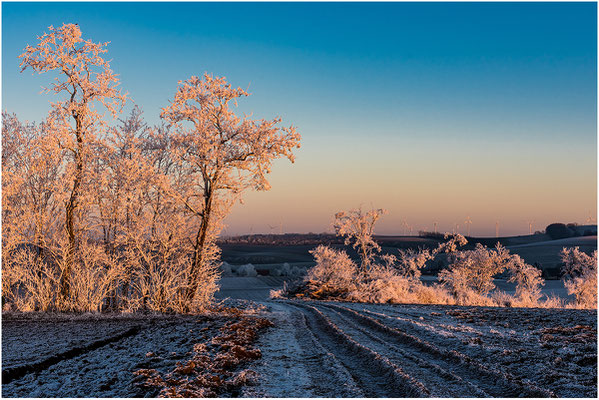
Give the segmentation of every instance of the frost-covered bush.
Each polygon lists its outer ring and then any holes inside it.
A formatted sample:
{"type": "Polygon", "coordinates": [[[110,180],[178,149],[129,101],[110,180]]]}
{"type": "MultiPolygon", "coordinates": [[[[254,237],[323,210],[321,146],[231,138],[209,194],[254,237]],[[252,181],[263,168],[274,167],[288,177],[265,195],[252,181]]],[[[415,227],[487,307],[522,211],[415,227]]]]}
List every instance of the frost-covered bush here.
{"type": "Polygon", "coordinates": [[[293,266],[290,273],[290,276],[295,277],[301,277],[307,274],[307,268],[303,267],[293,266]]]}
{"type": "Polygon", "coordinates": [[[564,284],[569,294],[575,295],[577,307],[586,308],[597,308],[597,251],[594,251],[590,257],[576,247],[574,248],[563,248],[561,255],[562,261],[564,262],[563,273],[564,284]]]}
{"type": "Polygon", "coordinates": [[[271,275],[274,276],[283,276],[285,277],[292,276],[292,269],[289,263],[284,263],[282,266],[271,271],[271,275]]]}
{"type": "Polygon", "coordinates": [[[226,262],[223,262],[220,267],[221,272],[221,276],[226,277],[230,277],[234,276],[233,269],[232,271],[232,266],[226,262]]]}
{"type": "Polygon", "coordinates": [[[435,256],[429,250],[425,249],[413,250],[414,249],[402,250],[400,248],[397,264],[397,269],[400,275],[408,279],[418,280],[421,275],[421,269],[425,266],[427,261],[432,259],[435,256]]]}
{"type": "Polygon", "coordinates": [[[452,255],[452,264],[446,269],[439,273],[439,279],[445,286],[449,288],[459,304],[468,305],[495,305],[492,303],[503,306],[538,307],[541,294],[541,287],[544,283],[541,275],[542,271],[526,263],[517,255],[510,254],[508,250],[499,244],[494,249],[490,249],[478,243],[474,250],[457,252],[452,255]],[[495,288],[493,277],[507,270],[510,275],[509,282],[516,283],[516,296],[512,297],[504,293],[496,292],[489,298],[487,294],[495,288]]]}
{"type": "Polygon", "coordinates": [[[508,267],[510,275],[509,282],[516,283],[516,296],[514,306],[525,307],[534,307],[539,306],[539,300],[541,297],[541,288],[544,284],[543,278],[541,277],[542,271],[534,266],[527,264],[517,255],[512,255],[509,261],[508,267]]]}
{"type": "Polygon", "coordinates": [[[370,271],[366,274],[362,276],[355,289],[348,294],[349,301],[375,303],[395,303],[408,302],[405,300],[409,297],[410,287],[410,280],[398,275],[393,269],[376,265],[371,267],[370,271]]]}
{"type": "Polygon", "coordinates": [[[307,271],[307,274],[304,279],[308,284],[308,288],[312,296],[316,297],[333,296],[341,296],[355,289],[356,282],[356,278],[358,274],[358,267],[349,257],[345,251],[333,249],[327,246],[321,245],[310,251],[316,261],[316,265],[307,271]]]}
{"type": "Polygon", "coordinates": [[[26,312],[33,311],[48,311],[55,308],[55,296],[59,286],[60,275],[58,270],[49,265],[37,254],[33,251],[28,249],[20,249],[12,254],[10,260],[3,261],[2,275],[3,283],[5,279],[9,282],[6,286],[3,284],[3,299],[6,301],[5,308],[26,312]]]}
{"type": "Polygon", "coordinates": [[[433,259],[440,253],[455,253],[460,246],[464,246],[467,242],[466,238],[459,234],[446,234],[444,237],[446,241],[440,244],[437,248],[432,250],[424,249],[417,249],[399,250],[399,256],[396,260],[393,255],[385,255],[381,257],[384,263],[389,266],[394,265],[400,275],[408,279],[417,280],[421,277],[421,270],[425,267],[427,262],[433,259]]]}
{"type": "Polygon", "coordinates": [[[257,276],[257,272],[255,269],[254,265],[250,263],[250,264],[241,265],[237,267],[236,272],[237,275],[241,277],[253,277],[257,276]]]}
{"type": "Polygon", "coordinates": [[[495,250],[487,248],[479,243],[474,250],[458,252],[453,255],[453,261],[448,268],[439,273],[439,280],[448,287],[449,287],[456,297],[461,297],[469,292],[473,292],[481,295],[485,295],[495,288],[493,281],[494,276],[504,271],[507,266],[510,259],[509,251],[499,244],[498,244],[495,250]]]}
{"type": "Polygon", "coordinates": [[[457,252],[459,247],[466,245],[468,242],[464,236],[460,234],[452,234],[446,233],[444,236],[445,242],[441,243],[434,251],[435,254],[442,253],[453,253],[457,252]]]}

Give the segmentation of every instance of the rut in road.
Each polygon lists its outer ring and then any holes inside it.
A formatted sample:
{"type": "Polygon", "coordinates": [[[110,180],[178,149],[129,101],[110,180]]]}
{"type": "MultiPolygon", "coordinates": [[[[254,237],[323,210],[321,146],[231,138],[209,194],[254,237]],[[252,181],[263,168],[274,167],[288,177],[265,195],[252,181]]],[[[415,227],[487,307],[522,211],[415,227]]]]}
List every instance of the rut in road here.
{"type": "Polygon", "coordinates": [[[456,365],[442,360],[436,360],[410,346],[396,345],[396,340],[371,329],[367,329],[348,316],[344,315],[332,307],[318,305],[317,308],[323,311],[345,329],[346,333],[361,343],[367,343],[372,350],[381,354],[385,354],[405,371],[424,384],[432,397],[445,397],[449,395],[453,397],[491,397],[499,394],[501,389],[492,387],[480,381],[480,377],[476,376],[470,372],[465,377],[462,370],[455,374],[456,365]]]}
{"type": "Polygon", "coordinates": [[[57,354],[35,363],[19,366],[14,368],[2,369],[2,380],[3,384],[7,384],[30,373],[38,373],[64,360],[69,360],[107,345],[111,343],[119,341],[139,333],[142,326],[135,326],[125,331],[114,336],[101,339],[85,345],[72,348],[64,352],[57,354]]]}
{"type": "MultiPolygon", "coordinates": [[[[484,365],[465,354],[459,352],[438,347],[431,343],[395,328],[390,327],[370,316],[340,305],[327,304],[318,306],[322,309],[327,309],[342,314],[346,317],[345,321],[355,321],[361,325],[369,328],[367,332],[371,338],[376,335],[381,340],[391,344],[396,344],[401,347],[389,345],[388,350],[399,349],[399,353],[407,351],[421,359],[427,364],[433,364],[446,371],[451,370],[453,374],[457,376],[465,382],[469,382],[468,386],[476,391],[481,390],[491,396],[502,397],[556,397],[555,393],[529,382],[524,381],[510,374],[496,369],[488,365],[484,365]]],[[[424,381],[425,384],[434,385],[431,381],[424,381]]],[[[447,396],[447,391],[438,394],[447,396]]],[[[479,397],[481,395],[473,393],[472,395],[479,397]]]]}
{"type": "Polygon", "coordinates": [[[355,341],[319,310],[312,306],[289,301],[288,304],[302,310],[306,320],[306,325],[321,346],[327,350],[346,369],[362,392],[365,397],[429,397],[430,393],[423,385],[396,365],[391,362],[384,356],[355,341]]]}
{"type": "Polygon", "coordinates": [[[350,373],[331,352],[325,349],[314,333],[308,326],[307,318],[303,310],[293,311],[291,315],[295,328],[296,326],[295,336],[305,355],[303,362],[306,367],[313,385],[311,388],[314,395],[320,397],[365,397],[364,392],[360,389],[350,373]]]}

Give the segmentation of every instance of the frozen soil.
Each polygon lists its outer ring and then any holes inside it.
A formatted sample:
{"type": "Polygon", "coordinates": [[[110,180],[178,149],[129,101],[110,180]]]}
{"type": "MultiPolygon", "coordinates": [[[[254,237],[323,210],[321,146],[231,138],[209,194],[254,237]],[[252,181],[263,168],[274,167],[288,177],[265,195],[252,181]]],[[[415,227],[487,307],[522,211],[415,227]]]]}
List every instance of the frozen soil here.
{"type": "MultiPolygon", "coordinates": [[[[251,316],[268,318],[275,326],[262,331],[254,345],[262,354],[238,367],[256,372],[252,379],[234,391],[217,393],[221,397],[597,397],[597,312],[584,310],[496,308],[429,305],[383,305],[293,300],[272,300],[268,298],[270,288],[280,283],[259,277],[223,279],[224,290],[219,294],[222,304],[248,308],[251,316]]],[[[159,388],[143,385],[146,377],[133,375],[134,370],[154,370],[166,379],[173,368],[186,369],[191,359],[199,360],[219,349],[214,339],[233,316],[206,315],[193,317],[99,317],[83,316],[76,318],[37,317],[2,319],[3,375],[2,396],[7,397],[154,397],[161,393],[159,388]],[[197,353],[197,343],[207,344],[197,353]]]]}
{"type": "Polygon", "coordinates": [[[272,312],[277,318],[277,328],[266,333],[258,344],[263,350],[263,358],[252,367],[261,374],[259,385],[246,388],[244,395],[250,397],[266,396],[271,397],[584,397],[595,398],[597,394],[597,316],[595,311],[572,310],[524,309],[419,305],[382,305],[292,300],[270,302],[272,312]]]}
{"type": "Polygon", "coordinates": [[[160,392],[160,387],[145,386],[145,376],[134,375],[135,371],[151,369],[164,376],[192,358],[195,344],[206,343],[207,353],[219,346],[210,343],[226,323],[235,322],[240,317],[221,313],[196,316],[81,316],[11,317],[4,316],[2,326],[2,397],[156,397],[160,392]]]}

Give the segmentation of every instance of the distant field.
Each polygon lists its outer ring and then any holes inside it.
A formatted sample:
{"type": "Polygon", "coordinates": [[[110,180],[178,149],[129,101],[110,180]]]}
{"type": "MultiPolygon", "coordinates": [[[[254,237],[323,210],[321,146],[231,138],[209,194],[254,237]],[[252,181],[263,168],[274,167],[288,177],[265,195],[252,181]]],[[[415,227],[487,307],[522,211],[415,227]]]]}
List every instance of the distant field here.
{"type": "Polygon", "coordinates": [[[564,247],[573,247],[578,246],[581,250],[588,254],[592,253],[593,251],[597,250],[597,236],[579,237],[545,241],[533,243],[510,246],[507,247],[511,252],[520,255],[528,264],[538,263],[544,268],[557,267],[561,265],[560,253],[564,247]]]}
{"type": "MultiPolygon", "coordinates": [[[[492,248],[498,241],[504,245],[513,253],[518,254],[529,264],[538,263],[542,269],[554,269],[560,266],[561,262],[559,254],[563,247],[572,247],[577,246],[588,254],[597,249],[597,236],[589,236],[552,240],[545,234],[495,238],[472,238],[468,248],[471,248],[473,243],[480,242],[492,248]]],[[[257,269],[268,270],[280,267],[284,263],[300,267],[310,267],[314,265],[314,260],[309,251],[315,248],[318,244],[284,245],[249,244],[224,243],[220,245],[222,249],[222,260],[230,264],[237,265],[252,263],[257,269]]],[[[384,253],[397,254],[398,249],[415,248],[432,248],[437,246],[439,241],[435,239],[407,236],[377,236],[376,240],[380,243],[384,253]]],[[[345,248],[354,259],[358,256],[352,249],[334,243],[333,248],[345,248]]]]}

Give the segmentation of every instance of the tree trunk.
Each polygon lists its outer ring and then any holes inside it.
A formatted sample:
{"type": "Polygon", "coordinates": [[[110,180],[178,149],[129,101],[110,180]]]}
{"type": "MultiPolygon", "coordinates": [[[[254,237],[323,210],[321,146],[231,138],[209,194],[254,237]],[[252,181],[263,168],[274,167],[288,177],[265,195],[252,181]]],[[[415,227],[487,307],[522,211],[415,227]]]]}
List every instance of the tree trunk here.
{"type": "Polygon", "coordinates": [[[77,151],[75,155],[76,168],[73,186],[69,199],[66,204],[66,211],[65,226],[68,238],[68,247],[66,256],[64,269],[60,281],[60,295],[64,301],[70,296],[70,277],[72,272],[76,247],[76,242],[74,222],[74,214],[77,209],[83,172],[83,144],[82,129],[80,119],[76,118],[77,151]]]}
{"type": "Polygon", "coordinates": [[[198,232],[196,236],[196,240],[190,274],[188,280],[187,296],[186,296],[189,308],[193,300],[199,284],[198,278],[200,270],[204,262],[206,239],[209,227],[211,213],[212,199],[213,197],[212,192],[209,187],[205,194],[204,201],[204,207],[202,219],[198,232]]]}

